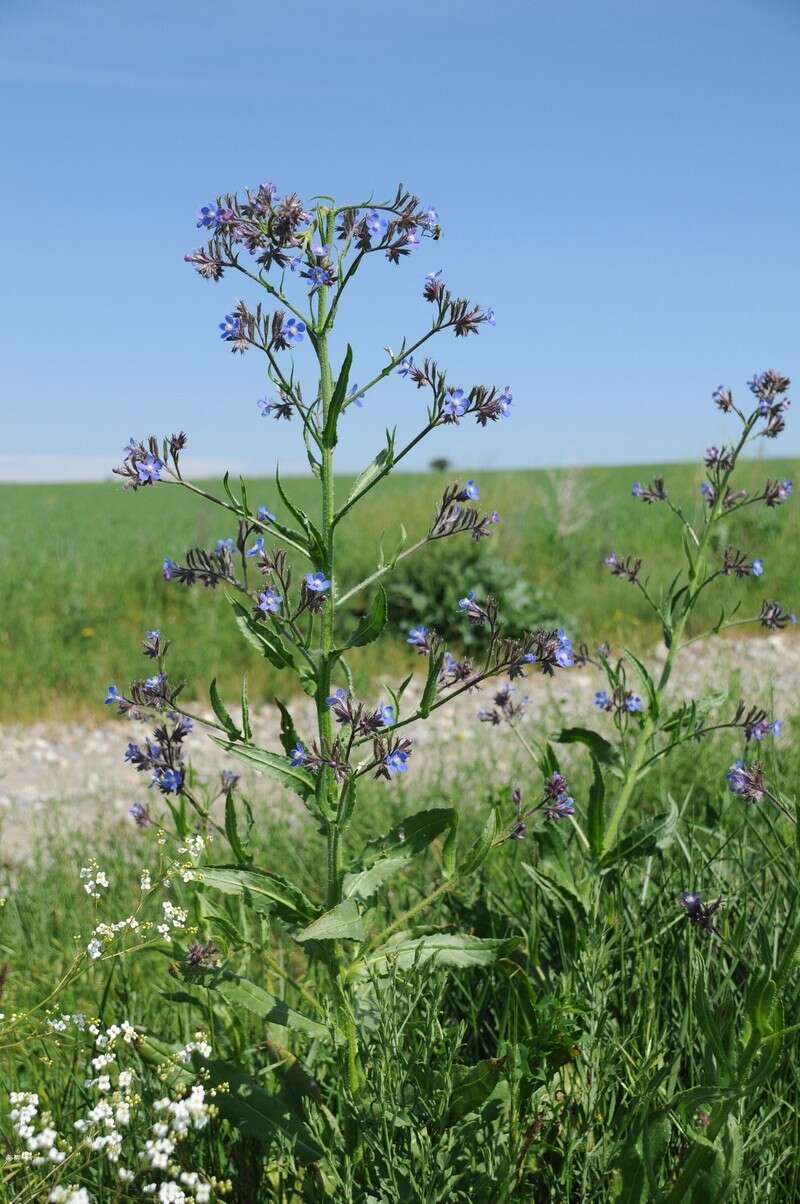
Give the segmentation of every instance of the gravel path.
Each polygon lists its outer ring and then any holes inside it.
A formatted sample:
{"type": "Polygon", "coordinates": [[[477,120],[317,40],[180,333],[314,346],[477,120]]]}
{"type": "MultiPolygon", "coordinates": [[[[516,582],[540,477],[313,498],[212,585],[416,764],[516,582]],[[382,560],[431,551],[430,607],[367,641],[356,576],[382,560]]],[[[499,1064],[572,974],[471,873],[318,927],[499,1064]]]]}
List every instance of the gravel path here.
{"type": "MultiPolygon", "coordinates": [[[[148,801],[146,781],[121,759],[128,739],[139,740],[148,732],[146,726],[120,720],[97,725],[48,723],[0,726],[0,861],[12,863],[28,851],[34,831],[56,824],[88,832],[102,826],[129,823],[128,809],[133,801],[148,801]]],[[[790,634],[777,633],[744,640],[725,640],[686,651],[675,672],[673,689],[694,697],[711,688],[729,690],[732,695],[769,708],[772,694],[780,701],[775,714],[783,719],[800,711],[800,639],[790,634]]],[[[415,751],[406,788],[433,775],[455,793],[460,788],[459,767],[463,767],[467,747],[472,770],[476,759],[484,763],[501,782],[515,757],[517,745],[509,731],[478,724],[474,716],[479,705],[489,702],[490,692],[486,687],[477,695],[467,695],[437,712],[428,723],[417,725],[415,751]]],[[[591,695],[604,684],[592,666],[559,673],[553,680],[532,674],[523,685],[531,700],[526,722],[549,731],[565,723],[587,722],[591,713],[591,695]]],[[[287,798],[282,790],[219,749],[198,730],[187,746],[194,767],[202,776],[213,776],[226,766],[241,773],[253,799],[287,798]]],[[[278,747],[278,713],[270,707],[254,716],[255,739],[263,747],[278,747]]],[[[312,705],[305,695],[291,708],[299,733],[311,732],[312,705]]],[[[656,649],[653,658],[663,660],[664,650],[656,649]]],[[[608,721],[599,716],[599,727],[608,721]]]]}

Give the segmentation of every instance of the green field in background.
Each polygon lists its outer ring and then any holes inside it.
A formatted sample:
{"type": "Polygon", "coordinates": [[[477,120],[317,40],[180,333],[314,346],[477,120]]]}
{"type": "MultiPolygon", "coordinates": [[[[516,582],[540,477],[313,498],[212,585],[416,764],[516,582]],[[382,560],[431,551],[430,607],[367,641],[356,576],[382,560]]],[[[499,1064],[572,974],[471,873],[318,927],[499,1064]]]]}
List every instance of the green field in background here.
{"type": "MultiPolygon", "coordinates": [[[[82,714],[103,715],[102,698],[108,681],[125,682],[143,670],[138,646],[144,629],[160,627],[173,642],[172,676],[187,679],[187,696],[204,695],[208,680],[216,675],[225,691],[237,690],[241,672],[247,671],[254,698],[269,697],[278,684],[276,675],[239,636],[222,593],[163,582],[160,568],[165,555],[180,560],[188,546],[207,546],[235,532],[225,511],[169,485],[127,494],[117,483],[73,485],[0,485],[0,719],[10,721],[82,714]]],[[[640,467],[470,472],[482,489],[481,505],[499,511],[503,520],[488,544],[519,576],[545,592],[575,638],[646,646],[658,633],[637,590],[610,577],[601,560],[609,551],[642,556],[652,592],[679,567],[678,523],[664,506],[649,507],[630,498],[630,483],[663,472],[671,496],[690,514],[700,514],[702,469],[696,464],[640,467]]],[[[373,570],[381,541],[387,554],[396,548],[404,524],[410,542],[422,536],[449,474],[399,474],[375,490],[342,524],[337,582],[341,593],[373,570]]],[[[762,581],[724,579],[708,590],[703,621],[715,619],[722,599],[744,598],[743,614],[755,613],[763,597],[777,599],[791,609],[800,606],[797,579],[798,509],[792,501],[778,513],[760,504],[745,509],[721,535],[718,554],[728,541],[766,562],[762,581]]],[[[353,662],[359,680],[415,664],[399,633],[390,631],[353,662]]],[[[793,477],[797,461],[770,460],[743,465],[736,481],[756,491],[767,477],[793,477]]],[[[311,477],[286,481],[289,494],[313,516],[317,513],[317,483],[311,477]]],[[[251,504],[264,503],[284,517],[273,481],[248,481],[251,504]]],[[[422,551],[435,576],[437,546],[422,551]]],[[[351,481],[342,477],[337,486],[343,496],[351,481]]]]}

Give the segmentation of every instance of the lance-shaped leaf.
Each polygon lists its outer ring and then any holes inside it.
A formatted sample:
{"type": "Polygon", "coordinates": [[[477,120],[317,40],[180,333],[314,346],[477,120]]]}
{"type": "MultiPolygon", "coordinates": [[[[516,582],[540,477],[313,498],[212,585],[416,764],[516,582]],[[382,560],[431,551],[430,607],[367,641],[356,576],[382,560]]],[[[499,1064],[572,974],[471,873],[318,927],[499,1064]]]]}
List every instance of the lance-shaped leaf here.
{"type": "Polygon", "coordinates": [[[366,929],[355,900],[347,899],[332,909],[324,913],[300,932],[295,934],[295,939],[301,942],[316,940],[340,940],[344,939],[360,941],[366,937],[366,929]]]}
{"type": "Polygon", "coordinates": [[[325,554],[324,549],[325,545],[319,530],[304,511],[293,503],[285,492],[281,482],[278,468],[276,466],[276,486],[283,503],[300,523],[305,533],[309,554],[314,563],[322,564],[325,554]]]}
{"type": "Polygon", "coordinates": [[[451,1125],[482,1106],[490,1097],[500,1081],[506,1058],[488,1058],[472,1066],[453,1066],[453,1084],[450,1105],[445,1124],[451,1125]]]}
{"type": "Polygon", "coordinates": [[[273,914],[290,924],[307,924],[320,914],[320,909],[311,902],[300,889],[281,876],[267,871],[250,868],[246,869],[236,866],[203,866],[193,871],[194,880],[228,895],[239,895],[247,905],[261,914],[273,914]]]}
{"type": "Polygon", "coordinates": [[[346,399],[349,376],[353,355],[351,347],[348,343],[341,370],[337,378],[329,406],[326,420],[322,435],[322,440],[325,447],[332,448],[336,446],[337,440],[337,425],[342,408],[346,399]]]}
{"type": "Polygon", "coordinates": [[[370,463],[358,476],[354,482],[345,503],[345,509],[349,509],[374,483],[382,475],[392,467],[394,458],[395,432],[387,430],[387,446],[380,451],[370,463]]]}
{"type": "Polygon", "coordinates": [[[213,711],[228,734],[233,740],[241,738],[242,733],[230,715],[225,706],[218,691],[215,677],[210,684],[209,689],[209,696],[213,711]]]}
{"type": "Polygon", "coordinates": [[[593,780],[590,788],[587,812],[587,836],[590,848],[595,857],[599,857],[602,848],[605,825],[605,787],[601,767],[596,757],[592,756],[593,780]]]}
{"type": "Polygon", "coordinates": [[[437,965],[464,968],[486,966],[516,950],[520,944],[520,938],[482,938],[466,934],[436,933],[416,936],[407,932],[396,934],[381,946],[367,954],[356,963],[356,973],[362,976],[372,973],[385,975],[393,964],[400,969],[406,969],[418,964],[431,962],[437,965]]]}
{"type": "Polygon", "coordinates": [[[428,718],[437,694],[438,680],[444,659],[445,651],[443,646],[436,653],[429,655],[426,681],[418,710],[421,718],[428,718]]]}
{"type": "Polygon", "coordinates": [[[368,843],[357,863],[357,868],[345,876],[343,883],[344,898],[353,898],[365,901],[371,898],[380,886],[405,866],[415,856],[427,848],[434,839],[453,826],[456,812],[450,808],[423,810],[401,821],[385,836],[368,843]]]}
{"type": "Polygon", "coordinates": [[[272,1023],[319,1038],[326,1039],[330,1037],[330,1031],[325,1025],[300,1013],[263,988],[240,976],[227,971],[211,970],[198,970],[184,966],[181,974],[187,983],[211,990],[235,1008],[243,1008],[266,1022],[272,1023]]]}
{"type": "Polygon", "coordinates": [[[607,851],[601,859],[600,865],[606,868],[620,861],[624,861],[650,855],[667,847],[672,841],[677,825],[679,814],[677,806],[671,801],[670,811],[660,814],[642,824],[627,834],[611,849],[607,851]]]}
{"type": "Polygon", "coordinates": [[[231,742],[215,737],[210,738],[224,749],[268,776],[273,778],[297,794],[305,801],[315,792],[315,781],[311,774],[300,766],[292,766],[289,759],[252,745],[231,742]]]}
{"type": "Polygon", "coordinates": [[[499,823],[497,810],[493,808],[489,814],[480,835],[468,851],[461,866],[459,867],[460,873],[466,876],[476,871],[486,859],[491,849],[498,830],[499,823]]]}
{"type": "Polygon", "coordinates": [[[230,595],[226,595],[234,611],[237,625],[247,640],[260,651],[263,656],[278,669],[295,669],[294,655],[291,649],[283,640],[275,627],[271,624],[261,622],[253,617],[240,601],[230,595]]]}
{"type": "Polygon", "coordinates": [[[557,743],[581,743],[588,747],[596,759],[603,764],[612,764],[616,759],[615,749],[603,736],[591,729],[580,727],[564,728],[559,732],[553,735],[552,739],[557,743]]]}
{"type": "Polygon", "coordinates": [[[386,625],[388,616],[386,595],[383,587],[379,585],[368,611],[356,629],[347,641],[346,648],[363,646],[375,641],[379,637],[386,625]]]}
{"type": "Polygon", "coordinates": [[[644,664],[630,650],[626,648],[625,653],[635,668],[647,695],[649,708],[653,719],[657,718],[659,713],[659,699],[655,684],[649,672],[644,664]]]}

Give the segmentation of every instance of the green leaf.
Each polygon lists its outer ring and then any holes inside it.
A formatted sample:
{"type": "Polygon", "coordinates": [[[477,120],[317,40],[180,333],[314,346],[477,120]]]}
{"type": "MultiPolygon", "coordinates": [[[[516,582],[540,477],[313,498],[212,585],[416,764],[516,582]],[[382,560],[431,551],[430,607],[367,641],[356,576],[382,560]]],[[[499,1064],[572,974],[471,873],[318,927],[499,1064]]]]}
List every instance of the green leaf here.
{"type": "Polygon", "coordinates": [[[299,737],[291,715],[287,708],[279,698],[275,697],[274,701],[279,710],[281,719],[280,730],[280,742],[287,756],[291,755],[292,751],[299,741],[299,737]]]}
{"type": "Polygon", "coordinates": [[[247,905],[261,914],[275,915],[289,924],[307,924],[320,914],[320,909],[313,904],[298,887],[279,875],[266,871],[253,868],[243,869],[237,866],[203,866],[193,871],[194,880],[228,895],[239,895],[247,905]]]}
{"type": "Polygon", "coordinates": [[[239,1129],[260,1141],[271,1144],[279,1133],[290,1146],[294,1156],[304,1163],[318,1162],[324,1154],[290,1104],[279,1095],[267,1093],[255,1080],[241,1071],[233,1064],[220,1061],[202,1062],[203,1082],[211,1089],[225,1085],[226,1089],[215,1092],[214,1102],[222,1116],[239,1129]]]}
{"type": "Polygon", "coordinates": [[[486,820],[482,831],[479,837],[468,851],[459,869],[460,874],[467,876],[475,872],[483,863],[491,850],[499,825],[498,813],[496,808],[492,808],[486,820]]]}
{"type": "Polygon", "coordinates": [[[405,867],[413,857],[425,850],[436,837],[452,826],[456,813],[453,809],[433,809],[417,813],[403,820],[387,835],[369,843],[365,848],[353,871],[346,875],[343,882],[344,897],[367,901],[372,898],[381,885],[405,867]]]}
{"type": "Polygon", "coordinates": [[[486,966],[516,950],[520,943],[520,938],[501,939],[497,938],[482,938],[466,934],[435,933],[415,937],[408,933],[397,933],[388,941],[358,960],[356,972],[361,976],[373,973],[380,975],[386,974],[394,964],[401,970],[420,964],[431,962],[437,965],[462,968],[486,966]]]}
{"type": "Polygon", "coordinates": [[[428,665],[426,681],[422,696],[419,705],[419,715],[423,718],[427,718],[431,710],[436,697],[438,685],[438,679],[444,659],[445,650],[443,646],[436,654],[431,654],[428,659],[428,665]]]}
{"type": "Polygon", "coordinates": [[[553,735],[552,739],[557,743],[580,743],[589,748],[596,760],[603,764],[612,764],[616,759],[616,754],[612,745],[598,733],[590,729],[582,727],[563,728],[560,732],[553,735]]]}
{"type": "Polygon", "coordinates": [[[364,470],[356,478],[345,503],[346,508],[350,506],[387,470],[393,465],[394,448],[394,434],[387,431],[387,446],[381,450],[364,470]]]}
{"type": "Polygon", "coordinates": [[[453,1066],[453,1088],[445,1124],[449,1126],[478,1109],[489,1099],[501,1078],[506,1058],[488,1058],[472,1066],[453,1066]]]}
{"type": "Polygon", "coordinates": [[[232,851],[237,861],[243,864],[249,863],[250,859],[240,841],[233,793],[229,791],[226,796],[225,809],[225,832],[232,851]]]}
{"type": "Polygon", "coordinates": [[[234,611],[236,624],[249,643],[256,647],[266,659],[278,669],[295,669],[295,660],[291,649],[286,646],[274,626],[256,620],[240,602],[231,595],[226,595],[234,611]]]}
{"type": "Polygon", "coordinates": [[[619,861],[627,861],[644,856],[649,856],[668,847],[672,841],[677,825],[679,814],[677,806],[672,802],[669,811],[658,815],[642,824],[624,837],[601,858],[601,865],[606,868],[619,861]]]}
{"type": "Polygon", "coordinates": [[[242,977],[226,971],[208,970],[196,970],[185,966],[181,971],[185,981],[212,990],[235,1008],[243,1008],[267,1022],[272,1023],[319,1038],[325,1039],[330,1037],[330,1031],[325,1025],[303,1015],[290,1007],[283,1001],[261,987],[242,977]]]}
{"type": "Polygon", "coordinates": [[[357,905],[354,899],[347,899],[322,915],[294,936],[300,942],[315,940],[337,940],[344,939],[362,941],[366,935],[366,929],[357,905]]]}
{"type": "Polygon", "coordinates": [[[458,842],[459,812],[453,808],[452,819],[442,850],[442,869],[445,879],[453,876],[456,870],[458,842]]]}
{"type": "Polygon", "coordinates": [[[659,699],[655,684],[649,672],[646,667],[635,655],[629,648],[624,649],[625,654],[634,666],[639,676],[648,698],[649,709],[653,720],[657,719],[659,712],[659,699]]]}
{"type": "Polygon", "coordinates": [[[379,585],[369,610],[347,642],[346,648],[365,646],[378,638],[386,625],[388,616],[386,594],[384,588],[379,585]]]}
{"type": "Polygon", "coordinates": [[[218,745],[295,792],[305,801],[315,792],[315,781],[311,774],[300,766],[292,766],[289,759],[252,745],[227,742],[217,737],[210,737],[218,745]]]}
{"type": "Polygon", "coordinates": [[[724,1073],[729,1069],[729,1060],[727,1051],[723,1042],[719,1023],[712,1017],[705,979],[705,969],[702,959],[695,951],[694,958],[695,972],[694,991],[693,995],[695,1012],[700,1028],[713,1053],[720,1071],[724,1073]]]}
{"type": "Polygon", "coordinates": [[[587,813],[587,834],[590,848],[595,857],[599,857],[602,849],[605,826],[605,786],[601,768],[597,758],[592,755],[593,779],[589,794],[587,813]]]}
{"type": "Polygon", "coordinates": [[[337,378],[329,406],[326,420],[322,435],[322,440],[325,447],[332,448],[336,446],[337,440],[337,426],[339,417],[346,398],[349,376],[353,355],[351,347],[348,343],[341,370],[337,378]]]}
{"type": "Polygon", "coordinates": [[[228,712],[223,703],[218,691],[215,678],[211,682],[209,688],[209,696],[213,711],[231,738],[235,740],[241,738],[242,733],[228,712]]]}
{"type": "Polygon", "coordinates": [[[249,701],[246,675],[242,677],[241,696],[242,724],[242,733],[245,740],[252,740],[252,728],[250,720],[249,701]]]}
{"type": "Polygon", "coordinates": [[[304,511],[295,505],[284,491],[280,478],[278,469],[276,466],[276,486],[281,499],[286,507],[300,523],[305,534],[309,555],[320,566],[325,560],[325,545],[319,530],[304,511]]]}

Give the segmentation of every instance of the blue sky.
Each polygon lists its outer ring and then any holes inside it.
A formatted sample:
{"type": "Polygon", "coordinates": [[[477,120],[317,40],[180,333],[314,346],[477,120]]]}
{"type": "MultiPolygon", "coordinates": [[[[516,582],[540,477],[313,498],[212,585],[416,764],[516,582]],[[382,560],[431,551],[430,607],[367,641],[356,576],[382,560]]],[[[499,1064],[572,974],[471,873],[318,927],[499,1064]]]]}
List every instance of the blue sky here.
{"type": "MultiPolygon", "coordinates": [[[[219,193],[272,179],[281,190],[356,200],[390,193],[400,180],[438,208],[445,235],[398,268],[376,261],[360,279],[336,332],[356,347],[354,379],[363,380],[383,360],[383,348],[423,328],[429,314],[419,295],[424,273],[441,267],[451,288],[497,309],[497,328],[467,341],[443,336],[435,352],[454,382],[512,384],[514,419],[483,431],[471,424],[438,432],[411,464],[446,454],[460,466],[487,467],[657,461],[692,457],[729,429],[708,398],[718,383],[739,387],[764,367],[797,374],[800,6],[793,0],[574,0],[569,5],[529,0],[431,0],[422,7],[309,0],[298,6],[268,2],[236,9],[206,0],[110,4],[99,1],[3,0],[0,6],[0,104],[6,208],[0,324],[2,428],[0,478],[102,476],[129,436],[187,428],[197,467],[268,471],[278,455],[287,472],[304,466],[296,430],[257,416],[255,401],[266,391],[257,354],[234,358],[217,337],[217,324],[243,290],[236,278],[204,283],[181,259],[199,244],[195,209],[219,193]]],[[[340,444],[340,465],[355,469],[376,453],[387,423],[412,433],[423,396],[397,378],[372,394],[340,444]]],[[[791,422],[776,452],[800,453],[800,421],[791,422]]]]}

